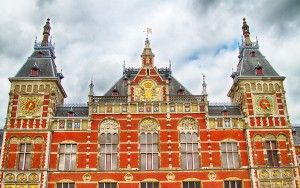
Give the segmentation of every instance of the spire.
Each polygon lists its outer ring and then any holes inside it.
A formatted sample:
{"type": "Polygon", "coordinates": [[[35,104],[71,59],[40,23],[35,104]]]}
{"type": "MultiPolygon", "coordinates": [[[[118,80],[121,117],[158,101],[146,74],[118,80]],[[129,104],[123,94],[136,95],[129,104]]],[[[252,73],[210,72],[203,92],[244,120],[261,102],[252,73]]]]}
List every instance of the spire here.
{"type": "Polygon", "coordinates": [[[94,95],[94,89],[93,91],[94,86],[92,78],[91,81],[89,85],[89,95],[94,95]]]}
{"type": "Polygon", "coordinates": [[[203,95],[207,95],[206,85],[207,86],[205,79],[205,75],[203,73],[203,78],[202,89],[202,93],[203,95]]]}
{"type": "Polygon", "coordinates": [[[246,18],[243,18],[243,24],[242,28],[243,32],[244,40],[245,45],[248,46],[252,45],[252,43],[250,39],[250,35],[249,26],[247,25],[246,18]]]}
{"type": "Polygon", "coordinates": [[[43,35],[42,46],[47,46],[48,44],[50,33],[51,26],[50,25],[50,19],[48,18],[44,27],[43,35]]]}
{"type": "Polygon", "coordinates": [[[151,28],[147,28],[145,32],[147,33],[147,36],[146,37],[144,49],[141,55],[142,59],[142,66],[153,66],[153,60],[154,54],[153,54],[151,49],[150,46],[150,42],[148,36],[151,32],[152,34],[152,30],[151,28]]]}

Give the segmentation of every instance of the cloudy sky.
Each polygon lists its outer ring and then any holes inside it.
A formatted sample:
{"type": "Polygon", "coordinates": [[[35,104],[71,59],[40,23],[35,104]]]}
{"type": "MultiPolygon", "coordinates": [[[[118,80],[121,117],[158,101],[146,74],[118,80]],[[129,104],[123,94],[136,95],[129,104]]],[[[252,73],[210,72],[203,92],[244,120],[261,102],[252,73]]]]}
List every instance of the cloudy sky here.
{"type": "Polygon", "coordinates": [[[148,27],[152,28],[153,33],[150,37],[152,50],[155,54],[155,63],[157,67],[167,67],[170,59],[172,63],[173,75],[194,94],[200,94],[202,74],[206,74],[208,87],[209,101],[214,102],[228,102],[227,93],[232,83],[230,76],[233,68],[235,69],[238,62],[238,46],[241,40],[242,30],[241,32],[242,18],[246,16],[253,41],[257,35],[262,52],[280,75],[286,76],[285,85],[290,118],[292,123],[300,123],[300,52],[300,0],[275,0],[248,1],[232,0],[225,1],[209,0],[192,0],[188,1],[176,0],[101,0],[86,0],[82,1],[68,0],[61,1],[57,0],[0,0],[0,87],[1,91],[0,100],[0,127],[4,126],[10,84],[7,78],[15,75],[32,51],[35,37],[40,41],[42,34],[42,28],[47,18],[51,19],[51,34],[55,42],[56,62],[58,68],[63,70],[64,76],[63,85],[68,94],[67,103],[83,103],[87,102],[88,84],[93,76],[96,95],[102,95],[122,76],[123,60],[128,67],[140,67],[140,54],[141,54],[145,38],[144,30],[148,27]]]}

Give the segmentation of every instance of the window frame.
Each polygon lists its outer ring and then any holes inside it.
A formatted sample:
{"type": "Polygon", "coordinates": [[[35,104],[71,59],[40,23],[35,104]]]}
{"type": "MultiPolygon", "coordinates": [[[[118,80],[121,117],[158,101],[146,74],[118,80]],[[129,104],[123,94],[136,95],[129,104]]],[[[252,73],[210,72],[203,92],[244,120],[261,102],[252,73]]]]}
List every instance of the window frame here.
{"type": "Polygon", "coordinates": [[[140,145],[140,169],[145,171],[158,170],[160,167],[160,158],[159,153],[160,155],[159,148],[159,136],[158,132],[150,132],[142,131],[144,132],[140,132],[139,147],[140,145]],[[150,156],[151,161],[150,166],[151,166],[149,169],[149,165],[148,160],[150,156]],[[142,135],[145,135],[145,141],[142,141],[142,135]],[[145,146],[145,151],[142,151],[142,147],[145,146]],[[157,166],[155,163],[155,158],[157,158],[157,166]],[[156,142],[154,139],[154,135],[156,135],[156,142]],[[143,161],[145,161],[145,166],[143,166],[143,161]],[[148,141],[152,140],[151,141],[151,142],[148,141]],[[150,140],[149,138],[150,135],[150,140]],[[155,149],[156,147],[156,151],[155,149]]]}
{"type": "Polygon", "coordinates": [[[76,143],[60,143],[59,147],[58,156],[58,170],[61,171],[72,171],[77,169],[77,162],[78,144],[76,143]],[[69,156],[69,169],[66,169],[66,156],[69,156]],[[60,168],[61,166],[61,157],[65,157],[63,159],[63,165],[62,169],[60,168]],[[71,146],[70,148],[70,152],[67,152],[67,146],[71,146]],[[73,165],[72,161],[72,157],[75,156],[75,160],[73,165]],[[65,152],[61,152],[62,148],[63,145],[64,147],[65,152]],[[77,151],[73,152],[73,147],[76,146],[76,150],[77,151]]]}
{"type": "Polygon", "coordinates": [[[73,184],[74,185],[73,188],[76,188],[76,186],[75,182],[57,182],[56,184],[56,188],[64,188],[64,184],[67,184],[68,187],[66,188],[70,188],[70,184],[73,184]],[[61,187],[58,186],[58,184],[61,184],[61,187]]]}
{"type": "Polygon", "coordinates": [[[240,152],[238,142],[234,141],[223,141],[225,142],[221,142],[220,146],[221,158],[221,164],[222,168],[227,169],[236,169],[241,167],[241,164],[239,150],[240,152]],[[227,156],[226,157],[226,164],[223,160],[223,155],[227,156]],[[234,151],[233,145],[237,146],[236,147],[236,151],[234,151]],[[225,152],[223,149],[223,144],[225,144],[225,152]],[[235,161],[239,161],[238,162],[236,165],[235,161]],[[231,146],[231,150],[229,150],[229,149],[231,146]],[[230,145],[230,147],[229,148],[229,143],[230,145]],[[235,157],[236,155],[237,159],[235,157]],[[229,157],[231,156],[232,158],[229,157]]]}
{"type": "Polygon", "coordinates": [[[27,170],[31,169],[32,150],[33,145],[30,143],[24,142],[19,144],[18,159],[18,169],[21,170],[27,170]],[[22,145],[24,145],[25,146],[24,151],[22,151],[22,145]],[[30,146],[30,151],[27,151],[28,146],[30,146]],[[29,159],[27,161],[27,155],[29,159]],[[23,160],[21,163],[21,157],[23,160]],[[21,164],[22,163],[22,167],[20,169],[21,164]],[[20,156],[23,155],[23,157],[20,156]]]}
{"type": "Polygon", "coordinates": [[[108,133],[100,132],[100,138],[99,145],[100,145],[99,158],[99,169],[105,171],[113,171],[118,170],[119,165],[118,161],[119,157],[119,134],[117,133],[108,133]],[[116,135],[117,139],[116,143],[114,143],[113,138],[114,140],[114,135],[116,135]],[[108,157],[110,157],[110,164],[109,166],[107,165],[108,157]],[[104,161],[106,162],[102,163],[101,160],[102,156],[104,156],[104,161]],[[105,136],[104,141],[102,144],[101,141],[104,138],[101,138],[103,135],[105,136]],[[114,160],[116,164],[115,166],[115,169],[111,168],[113,167],[114,160]],[[114,146],[116,149],[116,151],[113,151],[114,146]],[[110,142],[105,142],[109,139],[110,139],[110,142]],[[104,152],[101,151],[104,146],[104,152]],[[110,135],[110,138],[107,136],[110,135]],[[109,151],[106,150],[111,150],[109,151]],[[104,166],[101,165],[103,164],[104,166]]]}
{"type": "Polygon", "coordinates": [[[160,187],[160,183],[157,181],[148,181],[146,182],[140,182],[140,188],[148,188],[149,185],[147,184],[152,184],[151,187],[152,188],[159,188],[160,187]],[[145,187],[143,187],[143,184],[145,184],[145,187]],[[158,185],[157,186],[157,187],[154,186],[158,185]]]}
{"type": "Polygon", "coordinates": [[[116,182],[99,182],[98,184],[98,188],[101,188],[101,184],[103,184],[103,188],[118,188],[118,183],[116,182]],[[112,187],[112,184],[116,186],[112,187]],[[106,185],[107,184],[109,185],[106,185]]]}
{"type": "Polygon", "coordinates": [[[243,181],[241,180],[224,180],[224,188],[241,188],[243,187],[243,181]],[[226,187],[226,183],[228,183],[228,187],[226,187]],[[234,183],[233,187],[232,187],[231,183],[234,183]],[[239,185],[237,184],[240,183],[239,185]]]}
{"type": "Polygon", "coordinates": [[[182,184],[182,188],[196,188],[201,188],[202,186],[201,185],[201,181],[183,181],[182,184]],[[187,187],[185,187],[185,183],[187,183],[187,187]],[[192,186],[190,185],[192,182],[193,185],[192,186]],[[196,186],[195,184],[197,184],[198,183],[198,186],[198,187],[197,186],[197,185],[196,186]]]}
{"type": "Polygon", "coordinates": [[[280,160],[279,156],[280,157],[278,153],[279,152],[278,143],[276,140],[265,140],[264,145],[265,143],[265,147],[267,159],[267,166],[274,167],[279,167],[280,165],[280,160]],[[275,148],[273,148],[273,144],[271,143],[275,143],[275,148]],[[270,153],[272,157],[270,162],[270,155],[269,155],[270,153]],[[268,149],[268,143],[270,147],[268,149]]]}

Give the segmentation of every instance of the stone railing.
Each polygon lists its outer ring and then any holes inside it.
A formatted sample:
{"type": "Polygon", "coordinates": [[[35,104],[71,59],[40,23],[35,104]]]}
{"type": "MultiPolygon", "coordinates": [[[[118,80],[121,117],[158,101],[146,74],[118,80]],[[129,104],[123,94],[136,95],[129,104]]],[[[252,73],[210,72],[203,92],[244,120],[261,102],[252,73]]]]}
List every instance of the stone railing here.
{"type": "Polygon", "coordinates": [[[169,97],[169,101],[172,102],[205,102],[206,100],[206,96],[204,95],[170,95],[169,97]]]}
{"type": "Polygon", "coordinates": [[[128,98],[127,96],[94,96],[93,95],[92,100],[91,102],[96,103],[126,103],[128,98]]]}

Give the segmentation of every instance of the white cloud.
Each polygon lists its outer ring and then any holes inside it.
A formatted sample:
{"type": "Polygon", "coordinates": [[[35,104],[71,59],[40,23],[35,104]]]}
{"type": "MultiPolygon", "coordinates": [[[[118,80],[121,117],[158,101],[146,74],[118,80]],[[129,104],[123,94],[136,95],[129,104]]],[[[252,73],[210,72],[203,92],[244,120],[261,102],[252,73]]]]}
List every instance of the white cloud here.
{"type": "Polygon", "coordinates": [[[206,74],[210,101],[228,101],[227,94],[232,82],[230,77],[231,69],[236,67],[238,51],[236,44],[234,48],[225,48],[233,45],[240,39],[242,18],[247,17],[252,37],[258,36],[263,53],[279,73],[287,77],[285,83],[287,94],[288,108],[292,122],[300,122],[299,103],[297,99],[300,93],[299,86],[299,78],[300,66],[297,60],[300,41],[299,16],[296,10],[300,7],[298,1],[275,1],[267,0],[254,3],[247,1],[182,1],[178,0],[128,1],[117,0],[107,1],[55,1],[26,1],[8,0],[1,3],[0,14],[0,86],[2,93],[0,97],[0,126],[4,124],[7,106],[9,86],[7,78],[13,76],[27,59],[31,52],[35,35],[41,40],[42,27],[47,17],[51,18],[51,32],[56,42],[56,61],[58,68],[62,68],[65,77],[63,84],[69,96],[66,102],[86,102],[89,80],[94,77],[96,94],[101,95],[117,81],[122,73],[122,64],[125,59],[127,66],[140,67],[140,55],[142,51],[145,35],[142,31],[147,27],[151,27],[154,33],[150,36],[152,49],[156,56],[154,61],[158,67],[167,67],[170,58],[173,65],[173,75],[191,91],[195,94],[201,94],[202,73],[206,74]]]}

